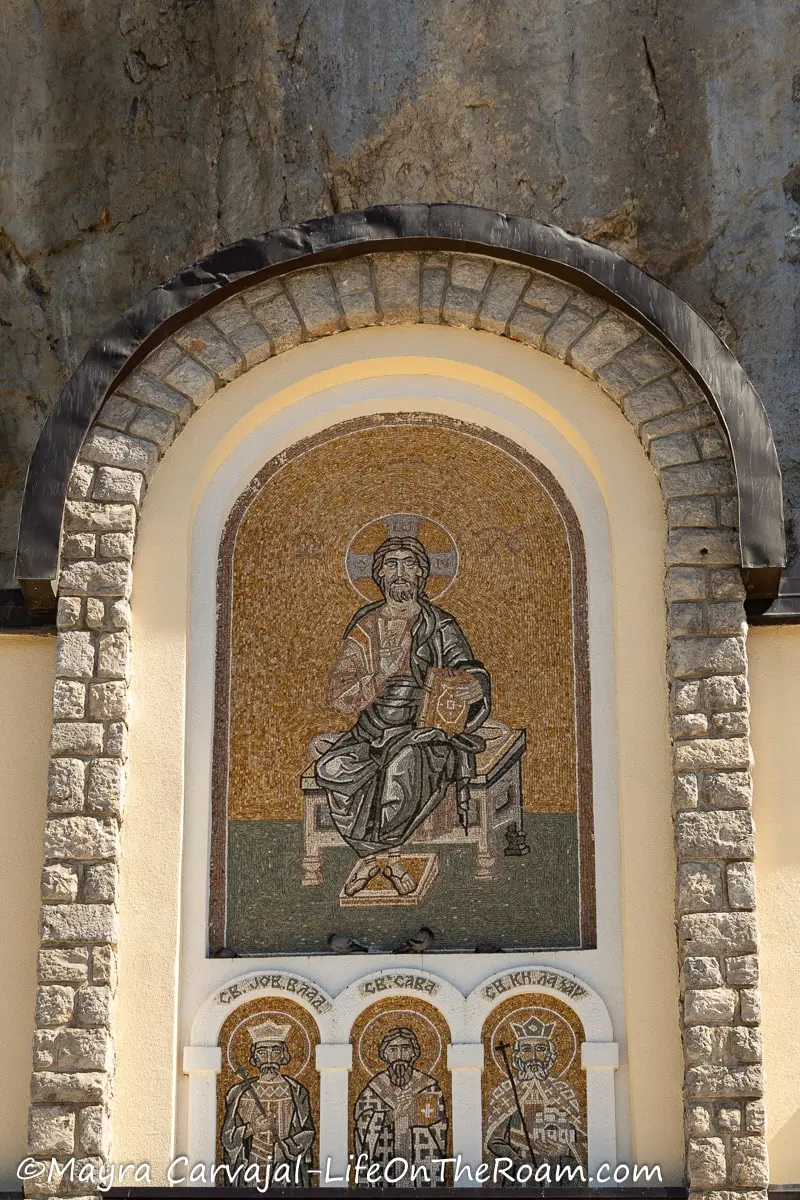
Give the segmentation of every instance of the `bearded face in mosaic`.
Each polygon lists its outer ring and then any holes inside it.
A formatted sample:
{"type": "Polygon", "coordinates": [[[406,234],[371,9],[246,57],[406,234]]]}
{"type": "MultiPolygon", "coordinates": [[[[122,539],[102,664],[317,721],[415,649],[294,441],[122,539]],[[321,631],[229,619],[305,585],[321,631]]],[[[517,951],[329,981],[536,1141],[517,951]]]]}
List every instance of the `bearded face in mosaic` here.
{"type": "MultiPolygon", "coordinates": [[[[356,721],[316,763],[316,781],[326,792],[332,819],[341,837],[365,863],[348,884],[350,894],[356,894],[381,869],[373,859],[380,853],[394,854],[442,800],[450,787],[455,784],[458,806],[466,812],[468,783],[476,773],[475,756],[486,744],[477,732],[490,714],[490,679],[487,671],[476,658],[456,618],[431,602],[424,592],[430,569],[429,553],[415,536],[387,538],[374,554],[372,574],[384,597],[359,609],[345,631],[342,647],[332,670],[327,693],[328,704],[356,721]],[[432,668],[447,668],[469,684],[468,710],[462,731],[452,735],[436,727],[419,727],[418,718],[423,691],[432,668]]],[[[397,859],[391,859],[384,872],[400,895],[415,886],[397,859]]]]}

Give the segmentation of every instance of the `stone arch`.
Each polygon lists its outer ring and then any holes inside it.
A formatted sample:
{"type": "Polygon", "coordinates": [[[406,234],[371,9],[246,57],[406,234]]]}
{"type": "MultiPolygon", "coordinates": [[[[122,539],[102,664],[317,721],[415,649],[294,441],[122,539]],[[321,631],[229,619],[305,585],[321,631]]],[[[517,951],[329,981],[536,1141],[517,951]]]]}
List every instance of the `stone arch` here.
{"type": "Polygon", "coordinates": [[[366,326],[426,323],[468,327],[549,353],[595,381],[631,422],[660,482],[668,519],[665,592],[668,614],[679,940],[682,977],[689,1176],[693,1187],[762,1187],[766,1182],[761,1080],[745,635],[737,481],[729,442],[708,396],[684,363],[641,321],[601,296],[534,267],[453,249],[414,248],[344,258],[253,283],[234,296],[213,292],[219,302],[185,324],[161,328],[162,340],[114,387],[93,420],[68,478],[59,575],[57,672],[42,898],[42,943],[31,1117],[31,1154],[51,1154],[56,1128],[69,1127],[77,1155],[107,1155],[112,1065],[112,1014],[117,940],[116,883],[126,750],[132,565],[138,516],[150,475],[192,413],[242,372],[303,342],[366,326]],[[737,1109],[741,1136],[731,1136],[730,1107],[737,1109]]]}

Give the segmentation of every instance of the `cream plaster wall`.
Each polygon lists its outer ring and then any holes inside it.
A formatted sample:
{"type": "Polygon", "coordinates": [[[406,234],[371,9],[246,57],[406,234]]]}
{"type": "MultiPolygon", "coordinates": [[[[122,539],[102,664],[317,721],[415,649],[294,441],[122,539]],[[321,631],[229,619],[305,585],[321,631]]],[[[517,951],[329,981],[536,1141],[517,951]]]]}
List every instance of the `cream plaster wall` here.
{"type": "MultiPolygon", "coordinates": [[[[215,476],[251,433],[266,421],[274,422],[273,444],[261,461],[306,433],[357,414],[353,406],[297,423],[292,406],[326,389],[343,388],[368,374],[432,375],[495,391],[550,423],[595,480],[598,506],[607,508],[611,534],[612,627],[616,636],[616,685],[624,984],[615,982],[625,1014],[617,1038],[627,1038],[627,1097],[630,1114],[630,1144],[620,1148],[636,1162],[661,1163],[665,1182],[679,1182],[683,1172],[682,1085],[673,894],[675,872],[670,811],[671,779],[664,665],[663,511],[655,477],[628,422],[594,384],[551,358],[483,333],[417,327],[353,332],[302,347],[256,368],[226,388],[195,415],[156,473],[145,503],[134,565],[132,714],[129,797],[122,842],[120,982],[117,1031],[118,1065],[112,1157],[115,1162],[147,1159],[162,1167],[179,1148],[182,1134],[175,1117],[186,1091],[177,1060],[186,1032],[179,987],[181,847],[208,817],[207,795],[191,793],[198,763],[207,770],[211,747],[206,737],[193,745],[191,763],[184,764],[184,728],[186,720],[191,542],[196,514],[215,476]],[[192,825],[184,830],[184,811],[192,813],[192,825]]],[[[206,994],[225,979],[263,961],[249,958],[246,963],[221,960],[193,963],[192,994],[203,978],[206,994]]],[[[194,907],[184,926],[187,942],[204,938],[206,912],[194,907]]],[[[580,957],[594,952],[570,952],[569,969],[581,976],[580,957]]],[[[294,968],[315,978],[311,959],[292,960],[294,968]]],[[[191,861],[183,870],[205,872],[207,863],[191,861]]],[[[513,427],[485,419],[513,438],[513,427]]],[[[341,973],[353,969],[348,960],[338,960],[341,973]]],[[[610,868],[600,855],[599,875],[610,868]]]]}
{"type": "Polygon", "coordinates": [[[55,638],[46,636],[3,636],[0,640],[0,824],[3,830],[0,854],[0,1189],[20,1189],[15,1168],[25,1154],[26,1140],[38,942],[39,879],[42,865],[42,839],[46,809],[49,744],[52,721],[52,692],[55,673],[55,638]]]}
{"type": "Polygon", "coordinates": [[[800,627],[750,628],[748,648],[751,696],[751,727],[754,756],[754,813],[756,825],[756,872],[761,943],[761,979],[770,1177],[772,1184],[800,1184],[800,1054],[798,1048],[798,1011],[800,1007],[800,794],[798,783],[798,748],[800,744],[800,627]]]}

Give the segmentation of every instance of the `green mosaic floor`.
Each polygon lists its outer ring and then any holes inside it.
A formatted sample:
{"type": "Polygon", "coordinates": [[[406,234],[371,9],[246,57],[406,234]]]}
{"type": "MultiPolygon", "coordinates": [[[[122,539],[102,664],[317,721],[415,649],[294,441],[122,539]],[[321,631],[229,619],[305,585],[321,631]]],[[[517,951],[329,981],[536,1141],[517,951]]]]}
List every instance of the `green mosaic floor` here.
{"type": "Polygon", "coordinates": [[[439,846],[439,875],[418,907],[339,908],[338,893],[356,858],[345,845],[324,851],[323,886],[300,886],[301,821],[236,821],[229,824],[228,881],[228,948],[245,955],[325,953],[330,932],[344,933],[369,947],[386,952],[395,950],[423,924],[434,931],[433,951],[473,951],[478,944],[491,944],[507,949],[573,948],[579,945],[578,862],[576,820],[574,814],[525,814],[525,829],[532,853],[522,858],[499,858],[495,880],[474,882],[475,846],[439,846]]]}

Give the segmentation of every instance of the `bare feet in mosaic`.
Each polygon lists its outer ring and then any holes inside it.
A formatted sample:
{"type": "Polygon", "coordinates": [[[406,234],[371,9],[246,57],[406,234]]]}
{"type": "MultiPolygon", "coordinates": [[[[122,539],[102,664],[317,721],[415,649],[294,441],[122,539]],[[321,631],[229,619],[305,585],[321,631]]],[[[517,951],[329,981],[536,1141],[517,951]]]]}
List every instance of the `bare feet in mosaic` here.
{"type": "Polygon", "coordinates": [[[373,856],[363,860],[356,871],[348,880],[344,886],[344,892],[349,897],[355,896],[364,889],[367,885],[381,870],[380,866],[373,856]]]}
{"type": "Polygon", "coordinates": [[[402,896],[411,894],[416,889],[416,880],[405,868],[398,857],[390,856],[388,863],[383,869],[383,875],[392,885],[397,893],[402,896]]]}

